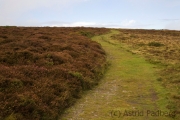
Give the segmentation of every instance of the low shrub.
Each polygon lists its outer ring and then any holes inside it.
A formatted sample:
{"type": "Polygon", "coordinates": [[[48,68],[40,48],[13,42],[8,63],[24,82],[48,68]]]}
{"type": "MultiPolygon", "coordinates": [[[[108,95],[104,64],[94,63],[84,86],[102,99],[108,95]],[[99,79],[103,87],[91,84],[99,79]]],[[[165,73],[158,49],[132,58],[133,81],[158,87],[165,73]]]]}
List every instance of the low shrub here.
{"type": "Polygon", "coordinates": [[[74,104],[75,100],[80,97],[83,90],[91,89],[99,79],[99,75],[102,74],[102,69],[106,62],[105,52],[98,43],[93,42],[88,38],[109,31],[106,29],[84,28],[56,28],[44,27],[40,28],[16,27],[0,27],[0,48],[1,46],[0,56],[0,119],[11,120],[56,120],[63,112],[66,108],[74,104]]]}

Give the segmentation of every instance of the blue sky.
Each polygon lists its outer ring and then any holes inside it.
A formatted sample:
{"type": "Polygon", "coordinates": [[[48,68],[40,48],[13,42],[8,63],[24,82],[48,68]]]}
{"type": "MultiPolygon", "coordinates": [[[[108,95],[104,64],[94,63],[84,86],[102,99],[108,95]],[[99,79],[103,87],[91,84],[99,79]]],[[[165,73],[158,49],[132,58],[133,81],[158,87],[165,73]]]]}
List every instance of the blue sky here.
{"type": "Polygon", "coordinates": [[[0,26],[10,25],[21,26],[63,26],[67,27],[72,26],[103,27],[118,28],[131,28],[154,29],[167,29],[180,30],[180,0],[0,0],[0,26]]]}

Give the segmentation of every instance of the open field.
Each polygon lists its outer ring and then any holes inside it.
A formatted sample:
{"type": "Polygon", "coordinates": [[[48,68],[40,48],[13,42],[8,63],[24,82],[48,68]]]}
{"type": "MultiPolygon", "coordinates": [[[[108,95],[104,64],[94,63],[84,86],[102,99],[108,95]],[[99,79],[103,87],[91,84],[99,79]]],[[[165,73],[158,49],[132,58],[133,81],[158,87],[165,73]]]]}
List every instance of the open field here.
{"type": "Polygon", "coordinates": [[[64,109],[72,105],[76,99],[81,97],[82,91],[90,89],[97,84],[105,69],[106,65],[106,56],[104,51],[99,44],[90,40],[92,36],[106,33],[110,30],[104,29],[82,28],[50,28],[46,27],[42,28],[10,27],[0,27],[0,120],[6,119],[7,120],[51,120],[57,119],[64,109]]]}

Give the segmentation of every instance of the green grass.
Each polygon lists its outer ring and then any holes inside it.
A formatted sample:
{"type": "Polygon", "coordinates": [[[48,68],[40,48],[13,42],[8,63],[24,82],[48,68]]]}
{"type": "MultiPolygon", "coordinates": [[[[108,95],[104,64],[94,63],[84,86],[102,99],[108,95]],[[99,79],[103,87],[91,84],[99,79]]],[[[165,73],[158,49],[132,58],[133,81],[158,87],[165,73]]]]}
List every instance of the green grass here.
{"type": "Polygon", "coordinates": [[[169,112],[166,107],[168,103],[167,97],[168,93],[161,85],[158,81],[159,76],[156,72],[159,70],[157,65],[152,64],[145,60],[145,58],[139,55],[129,52],[127,45],[122,44],[117,41],[112,39],[111,36],[115,34],[119,34],[119,31],[112,30],[109,34],[98,36],[91,38],[95,41],[101,44],[105,51],[106,51],[108,60],[111,64],[106,74],[98,86],[89,92],[86,93],[83,98],[79,100],[77,104],[66,111],[62,118],[63,119],[69,119],[74,118],[72,119],[103,120],[117,120],[121,119],[130,120],[145,120],[143,119],[153,120],[155,119],[160,120],[164,119],[165,120],[174,119],[170,117],[158,116],[153,116],[153,114],[147,116],[147,112],[148,110],[156,112],[158,110],[169,112]],[[143,116],[123,116],[126,110],[129,111],[139,111],[144,113],[143,116]],[[123,113],[119,117],[119,112],[123,113]]]}

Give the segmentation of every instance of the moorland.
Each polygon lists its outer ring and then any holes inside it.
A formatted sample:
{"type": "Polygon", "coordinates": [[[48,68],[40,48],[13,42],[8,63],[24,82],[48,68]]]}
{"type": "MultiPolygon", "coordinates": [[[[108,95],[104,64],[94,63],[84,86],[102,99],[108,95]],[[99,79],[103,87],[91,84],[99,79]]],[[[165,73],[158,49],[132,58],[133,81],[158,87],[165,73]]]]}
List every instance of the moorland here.
{"type": "Polygon", "coordinates": [[[120,34],[112,36],[112,38],[117,40],[122,44],[123,44],[129,48],[130,49],[126,49],[133,54],[138,54],[142,55],[147,59],[145,60],[155,65],[159,68],[158,75],[160,75],[157,79],[162,86],[168,91],[166,95],[167,100],[168,98],[168,104],[165,106],[171,111],[175,111],[178,116],[180,113],[180,61],[180,31],[170,30],[137,30],[128,29],[124,30],[119,30],[120,34]]]}
{"type": "Polygon", "coordinates": [[[76,27],[72,28],[54,27],[30,27],[2,26],[0,29],[0,119],[13,120],[17,120],[22,119],[26,120],[37,119],[47,120],[52,119],[59,119],[66,109],[74,105],[79,99],[83,99],[83,91],[90,90],[96,86],[97,89],[100,82],[105,80],[105,83],[102,83],[103,87],[95,94],[101,97],[99,101],[94,98],[91,90],[89,93],[89,99],[90,103],[93,103],[91,111],[93,110],[93,107],[97,108],[93,102],[98,102],[104,105],[108,103],[108,107],[116,107],[121,104],[126,108],[127,103],[142,107],[137,101],[143,102],[147,100],[148,104],[152,103],[153,106],[156,101],[158,106],[163,106],[163,109],[175,112],[177,116],[170,116],[174,119],[178,118],[180,111],[180,31],[164,30],[118,29],[113,30],[104,28],[94,28],[76,27]],[[106,99],[111,99],[112,105],[108,102],[102,102],[106,99]],[[105,74],[110,75],[103,80],[102,78],[105,74]],[[145,92],[145,95],[141,95],[142,91],[144,88],[145,92]],[[109,98],[107,93],[112,93],[109,98]],[[126,94],[129,91],[134,91],[131,93],[126,94]],[[153,78],[154,71],[156,75],[153,78]],[[106,98],[102,97],[101,95],[106,96],[106,98]],[[108,91],[104,89],[108,87],[108,91]],[[139,86],[134,86],[138,83],[139,86]],[[110,97],[115,94],[115,97],[110,97]],[[115,101],[115,105],[112,101],[115,101]],[[121,102],[116,101],[121,100],[121,102]]]}
{"type": "Polygon", "coordinates": [[[106,67],[106,56],[104,51],[99,44],[90,40],[91,36],[97,35],[108,32],[108,29],[82,28],[61,28],[39,27],[15,27],[5,26],[0,28],[0,119],[15,120],[26,120],[45,119],[49,120],[52,119],[57,119],[64,109],[73,104],[76,99],[80,98],[83,90],[90,89],[99,82],[98,81],[103,74],[106,67]]]}

